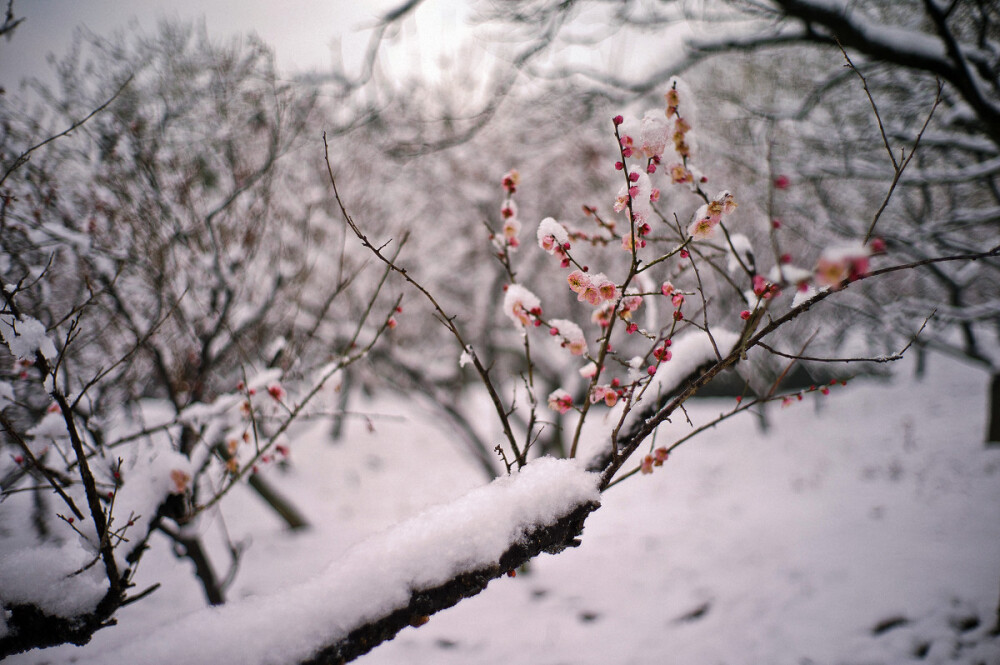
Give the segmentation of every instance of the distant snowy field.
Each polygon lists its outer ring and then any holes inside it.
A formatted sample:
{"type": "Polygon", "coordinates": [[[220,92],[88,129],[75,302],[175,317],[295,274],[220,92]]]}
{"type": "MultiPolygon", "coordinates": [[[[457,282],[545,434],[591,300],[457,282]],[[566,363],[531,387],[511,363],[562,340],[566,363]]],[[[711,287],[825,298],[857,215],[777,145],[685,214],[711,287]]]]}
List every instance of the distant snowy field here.
{"type": "MultiPolygon", "coordinates": [[[[356,661],[364,665],[431,664],[786,664],[1000,663],[1000,638],[989,636],[1000,600],[1000,448],[984,448],[987,375],[934,356],[924,381],[914,381],[910,364],[897,364],[894,383],[855,382],[824,397],[814,393],[784,409],[772,404],[767,434],[749,417],[733,419],[687,443],[650,476],[637,476],[605,493],[602,508],[589,518],[580,548],[534,560],[530,569],[492,583],[484,593],[434,617],[356,661]]],[[[327,424],[317,424],[292,443],[292,468],[266,471],[314,522],[311,531],[290,536],[250,493],[232,497],[219,514],[201,522],[221,575],[226,573],[222,530],[247,547],[229,597],[233,600],[276,591],[314,575],[348,546],[434,503],[453,498],[484,482],[481,474],[417,403],[379,400],[362,408],[373,416],[374,433],[356,418],[340,444],[326,439],[327,424]]],[[[189,565],[174,559],[161,539],[143,561],[137,580],[140,589],[159,580],[163,588],[119,613],[119,626],[99,632],[87,647],[63,647],[14,656],[7,663],[70,663],[81,657],[99,663],[101,653],[139,641],[160,625],[205,607],[189,565]]],[[[704,421],[733,406],[730,400],[700,400],[688,409],[693,422],[704,421]]],[[[680,436],[690,427],[680,419],[658,435],[658,444],[680,436]]]]}

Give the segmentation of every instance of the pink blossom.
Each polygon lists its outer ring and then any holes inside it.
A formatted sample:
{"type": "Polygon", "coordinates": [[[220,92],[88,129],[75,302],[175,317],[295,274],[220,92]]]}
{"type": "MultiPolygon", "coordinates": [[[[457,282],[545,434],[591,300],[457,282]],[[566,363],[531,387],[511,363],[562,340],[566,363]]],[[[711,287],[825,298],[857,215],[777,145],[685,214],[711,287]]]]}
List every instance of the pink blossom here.
{"type": "Polygon", "coordinates": [[[586,288],[590,286],[592,281],[590,276],[578,269],[570,273],[567,278],[570,288],[574,293],[581,294],[586,288]]]}
{"type": "Polygon", "coordinates": [[[610,386],[606,385],[598,385],[591,391],[590,398],[590,403],[596,403],[602,401],[609,407],[613,407],[617,403],[619,396],[617,391],[610,386]]]}
{"type": "Polygon", "coordinates": [[[666,120],[654,111],[646,112],[641,122],[639,138],[639,148],[643,155],[648,159],[661,156],[665,149],[668,139],[669,125],[666,120]]]}
{"type": "Polygon", "coordinates": [[[627,190],[623,190],[623,193],[619,193],[617,197],[613,207],[616,213],[620,213],[627,208],[629,201],[629,197],[627,193],[627,190]]]}
{"type": "Polygon", "coordinates": [[[599,325],[603,328],[608,327],[611,322],[611,313],[615,303],[612,301],[607,301],[591,314],[591,321],[599,325]]]}
{"type": "Polygon", "coordinates": [[[614,300],[618,294],[618,290],[616,286],[604,273],[599,273],[593,276],[592,281],[593,286],[597,289],[600,298],[604,301],[614,300]]]}
{"type": "Polygon", "coordinates": [[[564,249],[569,249],[569,236],[568,232],[564,226],[551,217],[547,217],[540,222],[536,235],[539,246],[545,251],[551,255],[557,254],[562,255],[564,249]]]}
{"type": "Polygon", "coordinates": [[[562,319],[556,319],[551,321],[553,328],[558,336],[562,338],[562,344],[574,355],[583,355],[587,350],[587,345],[585,336],[582,330],[575,322],[562,319]]]}
{"type": "Polygon", "coordinates": [[[548,396],[547,404],[550,409],[559,413],[564,414],[573,408],[573,401],[571,395],[562,389],[557,389],[548,396]]]}
{"type": "Polygon", "coordinates": [[[693,175],[691,171],[686,168],[683,164],[675,163],[668,167],[672,183],[679,184],[689,183],[693,182],[693,175]]]}
{"type": "Polygon", "coordinates": [[[504,236],[509,242],[517,240],[517,237],[521,229],[521,223],[516,218],[512,217],[507,219],[506,219],[502,228],[502,232],[504,236]]]}
{"type": "Polygon", "coordinates": [[[712,238],[715,234],[715,228],[719,222],[720,218],[703,216],[695,219],[687,228],[687,232],[694,240],[703,240],[712,238]]]}
{"type": "Polygon", "coordinates": [[[183,494],[187,491],[191,478],[189,473],[180,469],[174,469],[170,471],[170,477],[173,484],[174,492],[176,494],[183,494]]]}
{"type": "Polygon", "coordinates": [[[652,455],[646,455],[643,459],[640,466],[640,470],[643,475],[650,474],[653,472],[654,458],[652,455]]]}
{"type": "Polygon", "coordinates": [[[823,286],[836,287],[844,281],[853,281],[867,274],[869,270],[869,248],[859,245],[846,245],[825,250],[818,261],[815,271],[817,283],[823,286]]]}
{"type": "Polygon", "coordinates": [[[578,301],[582,302],[585,301],[594,306],[601,304],[601,294],[593,283],[591,281],[578,295],[578,301]]]}
{"type": "Polygon", "coordinates": [[[516,187],[519,183],[520,179],[519,173],[516,169],[512,169],[502,177],[502,185],[505,190],[510,193],[514,193],[516,191],[516,187]]]}
{"type": "Polygon", "coordinates": [[[279,402],[283,401],[286,395],[285,390],[278,383],[273,383],[267,386],[267,391],[272,398],[279,402]]]}
{"type": "Polygon", "coordinates": [[[503,306],[504,313],[516,324],[522,327],[529,324],[532,314],[538,316],[541,311],[540,300],[529,290],[518,284],[513,284],[508,286],[505,296],[503,306]]]}
{"type": "Polygon", "coordinates": [[[628,294],[622,298],[620,308],[620,315],[625,319],[631,318],[631,313],[637,310],[641,305],[643,300],[641,295],[634,294],[628,294]]]}
{"type": "Polygon", "coordinates": [[[671,282],[667,281],[661,285],[661,293],[665,296],[670,296],[674,293],[675,287],[671,282]]]}
{"type": "Polygon", "coordinates": [[[501,209],[501,216],[506,219],[516,216],[517,208],[516,204],[511,200],[506,200],[501,209]]]}
{"type": "Polygon", "coordinates": [[[753,286],[752,286],[754,294],[764,299],[769,299],[779,294],[778,286],[768,281],[762,275],[755,275],[753,279],[753,286]]]}

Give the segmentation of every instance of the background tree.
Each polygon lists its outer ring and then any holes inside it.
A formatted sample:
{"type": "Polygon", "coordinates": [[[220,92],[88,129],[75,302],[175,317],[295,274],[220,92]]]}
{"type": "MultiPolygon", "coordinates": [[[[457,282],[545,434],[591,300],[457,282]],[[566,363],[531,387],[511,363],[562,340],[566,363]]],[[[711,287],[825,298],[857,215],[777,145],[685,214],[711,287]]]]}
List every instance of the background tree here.
{"type": "MultiPolygon", "coordinates": [[[[749,188],[741,198],[753,206],[755,238],[774,236],[772,256],[758,257],[762,272],[778,268],[783,257],[798,262],[812,260],[807,246],[820,235],[823,244],[874,235],[883,238],[889,251],[915,260],[998,240],[997,119],[1000,108],[1000,49],[996,37],[1000,16],[994,2],[919,0],[903,3],[833,4],[806,0],[714,3],[650,2],[555,4],[529,1],[474,6],[482,35],[495,39],[508,60],[537,84],[556,91],[572,80],[572,93],[588,98],[648,104],[678,72],[688,75],[696,91],[729,102],[704,109],[706,122],[730,130],[700,137],[702,149],[729,162],[749,188]],[[863,75],[869,99],[850,94],[857,75],[843,67],[843,48],[863,75]],[[895,191],[891,206],[871,212],[864,203],[895,191]],[[938,87],[941,81],[941,104],[928,121],[938,87]],[[780,234],[769,228],[775,218],[783,224],[780,234]],[[910,163],[919,136],[923,148],[910,163]],[[628,51],[627,65],[619,59],[622,48],[628,51]]],[[[913,334],[935,312],[919,339],[920,347],[960,356],[992,373],[997,387],[997,264],[989,261],[956,273],[948,267],[933,268],[920,278],[886,286],[896,302],[885,312],[880,298],[851,300],[841,305],[862,314],[868,333],[851,341],[881,352],[913,334]],[[928,308],[927,299],[938,292],[948,294],[946,306],[928,308]]],[[[987,439],[1000,437],[1000,393],[991,391],[991,418],[987,439]]],[[[812,343],[834,349],[847,341],[829,326],[812,343]]]]}

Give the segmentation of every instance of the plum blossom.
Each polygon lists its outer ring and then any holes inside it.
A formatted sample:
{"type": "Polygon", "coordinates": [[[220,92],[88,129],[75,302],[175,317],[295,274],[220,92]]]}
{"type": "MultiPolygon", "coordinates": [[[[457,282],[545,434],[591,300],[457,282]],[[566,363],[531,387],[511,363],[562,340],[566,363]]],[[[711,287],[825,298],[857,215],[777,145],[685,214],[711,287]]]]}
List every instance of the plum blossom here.
{"type": "Polygon", "coordinates": [[[547,217],[540,222],[537,232],[537,240],[539,247],[551,255],[559,254],[561,255],[565,247],[569,242],[569,236],[566,228],[552,217],[547,217]]]}
{"type": "Polygon", "coordinates": [[[573,401],[571,395],[563,389],[555,389],[548,397],[547,404],[550,409],[559,413],[564,414],[573,408],[573,401]]]}
{"type": "Polygon", "coordinates": [[[502,232],[505,239],[510,248],[515,249],[520,245],[518,235],[521,229],[521,224],[515,217],[511,217],[506,219],[502,228],[502,232]]]}
{"type": "Polygon", "coordinates": [[[517,325],[523,327],[530,323],[532,314],[536,316],[541,313],[541,306],[539,298],[526,288],[518,284],[513,284],[508,286],[505,296],[503,306],[504,313],[517,325]]]}
{"type": "Polygon", "coordinates": [[[610,325],[612,316],[612,312],[615,306],[615,301],[607,301],[591,314],[591,321],[604,328],[610,325]]]}
{"type": "Polygon", "coordinates": [[[694,221],[687,227],[687,232],[694,240],[703,240],[712,238],[715,233],[715,228],[719,222],[718,218],[714,219],[710,217],[696,217],[694,221]]]}
{"type": "Polygon", "coordinates": [[[778,286],[767,280],[763,276],[758,274],[753,277],[753,284],[752,286],[754,295],[763,299],[769,299],[779,294],[780,291],[778,286]]]}
{"type": "Polygon", "coordinates": [[[668,168],[672,183],[675,184],[694,183],[694,175],[691,170],[690,170],[681,163],[673,163],[668,168]]]}
{"type": "Polygon", "coordinates": [[[618,316],[625,320],[630,320],[633,312],[635,312],[641,305],[643,300],[641,295],[634,294],[630,288],[630,292],[626,296],[622,298],[618,316]]]}
{"type": "Polygon", "coordinates": [[[858,243],[825,249],[819,259],[815,271],[817,284],[823,286],[836,287],[845,280],[852,281],[867,274],[869,270],[870,249],[858,243]]]}
{"type": "Polygon", "coordinates": [[[511,218],[516,216],[517,210],[516,204],[513,200],[509,199],[502,204],[501,210],[501,214],[502,218],[507,219],[511,218]]]}
{"type": "Polygon", "coordinates": [[[737,208],[737,204],[731,194],[727,191],[721,191],[713,200],[697,209],[692,222],[687,229],[688,234],[697,240],[707,239],[714,236],[715,228],[722,220],[723,215],[731,214],[737,208]]]}
{"type": "Polygon", "coordinates": [[[516,169],[512,169],[502,177],[502,186],[507,192],[512,194],[516,191],[516,187],[519,183],[520,179],[519,173],[516,169]]]}
{"type": "Polygon", "coordinates": [[[173,484],[174,493],[179,494],[184,494],[187,490],[192,476],[186,471],[179,469],[174,469],[170,471],[170,477],[173,484]]]}
{"type": "Polygon", "coordinates": [[[590,394],[590,402],[595,403],[603,401],[608,407],[614,406],[617,402],[620,396],[617,389],[609,385],[596,385],[590,394]]]}
{"type": "Polygon", "coordinates": [[[588,303],[596,306],[616,298],[618,294],[617,288],[613,282],[602,273],[591,276],[580,270],[576,270],[568,275],[567,280],[572,291],[578,294],[578,301],[588,303]]]}
{"type": "Polygon", "coordinates": [[[666,147],[669,131],[669,125],[666,119],[657,111],[647,111],[641,122],[639,134],[639,151],[648,159],[659,158],[662,154],[666,147]]]}
{"type": "Polygon", "coordinates": [[[566,348],[574,355],[583,355],[587,350],[587,344],[586,339],[582,330],[575,322],[563,319],[553,319],[550,323],[557,336],[561,338],[561,345],[566,348]]]}

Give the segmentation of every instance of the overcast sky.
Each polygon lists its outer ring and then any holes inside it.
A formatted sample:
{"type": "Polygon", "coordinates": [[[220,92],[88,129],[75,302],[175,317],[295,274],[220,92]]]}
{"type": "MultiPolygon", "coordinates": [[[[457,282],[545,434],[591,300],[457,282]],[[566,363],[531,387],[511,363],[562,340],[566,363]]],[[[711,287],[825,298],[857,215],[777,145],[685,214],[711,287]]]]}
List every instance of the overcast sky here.
{"type": "MultiPolygon", "coordinates": [[[[339,38],[345,62],[350,66],[364,47],[368,35],[364,28],[373,24],[380,13],[399,4],[402,0],[223,0],[14,0],[15,15],[26,18],[10,40],[0,39],[0,85],[12,90],[24,76],[47,76],[47,54],[64,55],[76,28],[82,26],[99,34],[107,34],[116,29],[126,29],[133,18],[144,31],[151,33],[160,17],[204,18],[210,34],[223,38],[240,33],[255,32],[274,48],[279,68],[286,74],[329,66],[333,57],[332,49],[339,38]]],[[[464,25],[458,9],[461,5],[458,0],[425,0],[418,10],[416,19],[407,24],[407,38],[418,39],[423,56],[428,61],[434,58],[432,51],[455,43],[464,25]]]]}

